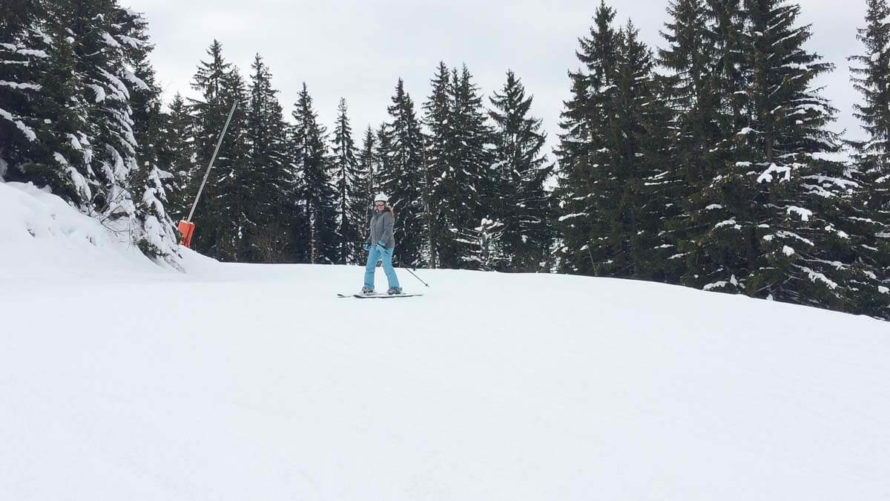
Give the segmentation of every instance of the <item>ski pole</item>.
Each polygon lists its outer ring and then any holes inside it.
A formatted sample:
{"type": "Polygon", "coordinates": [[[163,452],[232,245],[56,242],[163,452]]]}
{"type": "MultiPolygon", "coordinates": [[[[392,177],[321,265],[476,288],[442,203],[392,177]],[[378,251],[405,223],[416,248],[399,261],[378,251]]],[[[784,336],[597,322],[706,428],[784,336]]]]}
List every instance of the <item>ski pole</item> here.
{"type": "Polygon", "coordinates": [[[410,268],[402,266],[401,267],[401,262],[399,268],[404,269],[414,276],[414,277],[422,283],[427,287],[431,287],[411,270],[416,270],[416,267],[412,266],[410,268]]]}
{"type": "Polygon", "coordinates": [[[403,268],[406,270],[416,278],[427,287],[431,287],[426,283],[409,268],[403,268]]]}

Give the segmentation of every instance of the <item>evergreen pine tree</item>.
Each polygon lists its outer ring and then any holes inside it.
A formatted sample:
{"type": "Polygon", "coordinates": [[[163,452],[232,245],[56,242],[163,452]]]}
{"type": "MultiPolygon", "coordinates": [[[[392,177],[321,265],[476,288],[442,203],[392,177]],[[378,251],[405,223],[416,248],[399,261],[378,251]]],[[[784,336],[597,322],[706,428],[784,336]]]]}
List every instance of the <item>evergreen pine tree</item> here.
{"type": "Polygon", "coordinates": [[[90,175],[86,156],[79,140],[86,137],[83,131],[86,127],[82,102],[74,96],[78,80],[73,68],[75,56],[71,43],[72,39],[62,22],[53,22],[53,12],[62,9],[60,5],[34,0],[15,1],[0,14],[0,80],[4,82],[0,98],[0,177],[8,181],[32,182],[37,185],[48,187],[55,193],[87,213],[91,210],[92,191],[88,179],[90,175]]]}
{"type": "Polygon", "coordinates": [[[478,232],[474,229],[479,227],[483,219],[490,219],[488,207],[495,202],[495,186],[491,168],[494,162],[491,152],[493,134],[487,122],[480,92],[465,65],[459,74],[457,69],[452,70],[449,92],[452,108],[449,118],[451,133],[448,139],[450,162],[447,169],[441,173],[435,190],[431,190],[431,201],[438,208],[440,233],[437,238],[438,254],[442,266],[452,268],[478,268],[478,232]]]}
{"type": "MultiPolygon", "coordinates": [[[[93,214],[107,222],[110,215],[125,216],[127,212],[128,192],[118,190],[132,163],[117,169],[117,177],[107,169],[97,172],[99,162],[106,159],[105,150],[97,155],[93,140],[101,141],[99,133],[110,128],[110,116],[98,116],[104,105],[108,81],[94,82],[97,74],[109,70],[115,71],[114,64],[122,64],[120,53],[108,44],[115,39],[101,37],[100,33],[107,34],[104,18],[111,13],[112,5],[87,2],[80,11],[71,1],[51,2],[21,2],[19,15],[4,16],[10,29],[11,42],[2,46],[4,80],[12,83],[9,104],[3,101],[3,135],[12,139],[5,148],[13,169],[5,168],[7,180],[29,181],[41,186],[46,186],[87,213],[93,214]],[[111,189],[120,194],[110,211],[107,194],[111,189]],[[34,91],[33,99],[27,95],[34,91]]],[[[113,95],[123,101],[112,105],[121,109],[128,96],[113,95]]]]}
{"type": "Polygon", "coordinates": [[[136,218],[140,223],[141,232],[135,240],[145,255],[156,257],[167,257],[178,256],[177,236],[168,210],[169,202],[165,181],[172,177],[162,162],[163,132],[168,117],[161,111],[161,91],[155,80],[154,71],[148,59],[152,47],[148,39],[146,22],[142,17],[125,10],[116,10],[114,24],[123,28],[126,42],[122,44],[132,65],[132,71],[125,69],[122,73],[122,78],[129,90],[133,123],[133,134],[136,141],[136,156],[138,165],[130,180],[136,204],[136,218]]]}
{"type": "Polygon", "coordinates": [[[887,271],[890,266],[890,149],[887,144],[890,140],[890,8],[885,0],[867,0],[866,26],[858,30],[858,38],[863,44],[865,50],[863,54],[851,57],[854,86],[862,96],[864,102],[855,106],[855,116],[860,120],[867,135],[866,141],[856,145],[858,150],[855,160],[865,187],[854,202],[855,209],[858,213],[853,219],[858,225],[857,232],[865,237],[857,249],[861,260],[869,266],[883,285],[879,286],[879,294],[863,298],[863,308],[871,314],[888,317],[886,293],[890,284],[890,275],[887,271]]]}
{"type": "Polygon", "coordinates": [[[391,120],[383,126],[389,145],[388,157],[389,165],[380,171],[376,180],[380,190],[388,195],[390,205],[396,215],[397,257],[399,262],[415,265],[424,261],[426,236],[424,204],[425,177],[423,159],[424,140],[411,97],[405,92],[403,81],[399,79],[388,112],[391,120]]]}
{"type": "Polygon", "coordinates": [[[568,73],[572,83],[572,96],[561,115],[560,126],[563,130],[557,151],[558,163],[558,185],[555,195],[558,201],[561,215],[558,220],[561,242],[559,270],[567,272],[595,275],[605,273],[601,266],[610,260],[605,243],[608,231],[607,220],[599,207],[615,207],[614,182],[601,167],[607,163],[610,151],[605,140],[608,119],[616,114],[613,108],[616,76],[615,69],[621,37],[612,25],[615,17],[615,10],[601,2],[596,12],[589,36],[579,39],[581,49],[577,55],[584,68],[568,73]]]}
{"type": "Polygon", "coordinates": [[[125,35],[117,30],[121,27],[111,21],[116,17],[113,2],[109,0],[91,0],[83,2],[71,2],[68,11],[68,24],[75,40],[75,71],[79,74],[86,92],[82,95],[90,105],[85,107],[88,126],[91,166],[96,193],[94,197],[95,207],[106,224],[113,227],[124,226],[135,216],[134,197],[128,187],[128,179],[136,170],[136,142],[133,132],[132,110],[129,105],[129,90],[122,79],[123,73],[128,71],[124,48],[114,35],[125,35]]]}
{"type": "Polygon", "coordinates": [[[53,97],[45,86],[49,81],[52,45],[44,21],[46,14],[42,2],[35,0],[11,0],[0,14],[0,91],[0,179],[17,180],[33,179],[39,176],[45,179],[37,184],[49,186],[57,193],[74,202],[82,202],[68,173],[53,166],[54,160],[51,151],[56,144],[48,143],[55,134],[45,123],[44,118],[52,123],[50,110],[46,110],[53,97]]]}
{"type": "Polygon", "coordinates": [[[695,241],[695,259],[702,271],[698,283],[707,289],[740,290],[751,295],[825,307],[850,310],[858,301],[859,283],[870,282],[869,271],[861,267],[852,249],[858,237],[851,232],[850,201],[858,188],[841,164],[816,159],[817,154],[836,150],[837,137],[825,128],[835,111],[811,86],[814,79],[832,68],[817,55],[806,51],[803,46],[810,37],[809,26],[795,26],[800,7],[781,0],[745,1],[742,74],[747,86],[742,109],[745,127],[736,132],[737,149],[734,160],[722,167],[704,192],[703,201],[710,210],[709,229],[695,241]]]}
{"type": "Polygon", "coordinates": [[[382,191],[383,172],[392,170],[392,139],[387,132],[385,124],[379,127],[375,133],[376,138],[373,157],[374,161],[373,173],[370,185],[371,187],[371,193],[368,202],[368,209],[372,210],[371,203],[374,195],[382,191]]]}
{"type": "Polygon", "coordinates": [[[246,211],[252,202],[252,191],[244,179],[248,169],[248,146],[244,127],[247,108],[247,93],[244,83],[237,70],[223,58],[221,44],[214,40],[207,52],[210,60],[201,62],[192,82],[192,87],[201,94],[199,99],[191,100],[192,113],[195,118],[195,146],[198,169],[190,183],[190,199],[194,200],[233,103],[238,103],[198,204],[193,220],[197,227],[192,247],[203,254],[226,261],[238,261],[243,253],[244,235],[254,227],[246,211]]]}
{"type": "MultiPolygon", "coordinates": [[[[750,73],[745,71],[746,46],[745,41],[746,14],[740,0],[706,0],[704,8],[706,18],[703,45],[697,53],[689,43],[690,36],[680,37],[681,33],[698,33],[694,24],[701,22],[697,6],[689,5],[675,9],[673,28],[666,36],[671,44],[662,62],[666,66],[695,73],[692,63],[683,64],[683,54],[698,54],[698,60],[712,55],[705,68],[712,78],[699,81],[699,86],[686,89],[674,87],[674,95],[684,96],[697,107],[677,107],[678,124],[701,122],[704,128],[698,126],[699,138],[712,141],[703,143],[707,150],[691,155],[678,148],[680,172],[690,183],[688,195],[680,198],[684,210],[669,223],[669,229],[674,235],[679,253],[671,257],[683,261],[685,271],[679,282],[691,286],[739,290],[739,282],[734,272],[726,274],[727,264],[735,255],[739,260],[749,259],[749,255],[742,257],[744,246],[741,237],[724,208],[728,203],[742,203],[747,193],[733,190],[723,173],[727,167],[743,160],[742,132],[747,131],[747,93],[750,73]],[[707,240],[714,250],[709,254],[702,253],[707,240]],[[709,278],[717,269],[720,279],[709,278]],[[689,167],[689,162],[699,164],[701,168],[689,167]],[[715,100],[713,109],[709,106],[711,96],[715,100]],[[716,129],[707,126],[705,122],[713,124],[716,129]]],[[[696,145],[694,140],[683,148],[696,145]]]]}
{"type": "Polygon", "coordinates": [[[195,136],[194,129],[194,119],[191,114],[190,109],[183,97],[178,92],[169,104],[161,130],[159,161],[166,169],[170,175],[162,179],[168,200],[166,206],[169,214],[177,220],[184,220],[188,215],[197,187],[193,190],[189,189],[191,181],[198,177],[200,168],[196,162],[194,147],[195,136]]]}
{"type": "Polygon", "coordinates": [[[0,94],[0,172],[5,180],[30,182],[47,187],[140,248],[153,258],[173,258],[177,252],[175,236],[163,207],[164,196],[151,135],[138,133],[138,129],[148,130],[158,114],[156,92],[145,79],[151,80],[151,69],[147,62],[148,45],[144,21],[140,16],[122,8],[113,0],[41,2],[16,0],[0,17],[4,38],[0,47],[0,80],[5,91],[0,94]],[[145,158],[145,164],[140,166],[138,158],[145,158]]]}
{"type": "Polygon", "coordinates": [[[296,244],[306,246],[309,263],[332,263],[337,261],[337,235],[335,207],[336,193],[332,184],[326,143],[325,128],[318,122],[316,113],[312,106],[312,100],[304,83],[293,112],[293,118],[295,123],[291,140],[295,147],[297,170],[299,174],[298,199],[303,208],[308,230],[307,240],[296,244]]]}
{"type": "MultiPolygon", "coordinates": [[[[747,75],[743,70],[746,51],[744,34],[746,15],[740,0],[706,0],[706,14],[708,19],[705,42],[706,50],[713,50],[712,74],[718,101],[718,124],[722,130],[720,136],[724,142],[732,139],[745,126],[744,111],[746,98],[744,93],[748,86],[747,75]]],[[[717,147],[732,149],[731,145],[718,143],[717,147]]]]}
{"type": "Polygon", "coordinates": [[[287,159],[287,140],[282,108],[277,97],[277,92],[271,85],[272,74],[258,53],[251,67],[251,81],[249,87],[249,105],[246,118],[246,138],[249,145],[248,178],[244,180],[245,188],[250,190],[252,203],[247,206],[246,211],[252,224],[251,229],[244,237],[244,251],[243,260],[254,262],[288,262],[293,252],[293,244],[289,231],[293,196],[292,185],[286,169],[287,159]]]}
{"type": "Polygon", "coordinates": [[[424,123],[427,129],[427,146],[425,150],[425,166],[428,177],[427,188],[428,194],[427,221],[427,247],[429,251],[429,265],[432,269],[443,265],[440,255],[440,242],[445,241],[443,235],[448,228],[445,218],[445,213],[442,204],[446,202],[442,185],[449,169],[453,169],[454,144],[452,130],[454,126],[451,120],[452,105],[449,89],[451,79],[449,70],[444,62],[440,62],[431,83],[431,94],[424,105],[424,123]]]}
{"type": "MultiPolygon", "coordinates": [[[[722,19],[728,15],[723,11],[719,14],[710,8],[705,0],[672,0],[668,7],[669,20],[661,34],[669,46],[659,51],[659,64],[670,72],[664,79],[672,113],[670,160],[674,167],[669,174],[659,181],[670,194],[669,206],[664,208],[664,221],[660,257],[665,264],[665,280],[678,283],[683,275],[690,276],[698,273],[694,262],[687,263],[684,257],[689,255],[691,238],[700,230],[696,226],[702,210],[699,194],[711,181],[717,166],[727,162],[730,141],[725,141],[721,124],[726,123],[722,115],[719,90],[721,83],[718,60],[718,46],[723,47],[727,43],[717,43],[726,27],[715,24],[715,19],[722,19]]],[[[726,9],[728,4],[720,4],[717,8],[726,9]]]]}
{"type": "Polygon", "coordinates": [[[368,126],[363,137],[361,149],[358,156],[357,169],[358,176],[352,184],[355,189],[355,204],[353,207],[358,211],[354,213],[364,216],[356,219],[366,220],[368,211],[374,195],[373,191],[375,185],[374,178],[377,162],[376,156],[377,146],[377,137],[373,131],[372,127],[368,126]]]}
{"type": "MultiPolygon", "coordinates": [[[[375,184],[375,174],[378,162],[377,155],[377,136],[369,125],[365,132],[358,158],[356,176],[351,184],[354,194],[352,201],[351,209],[353,220],[357,222],[361,248],[363,252],[364,240],[367,235],[375,184]]],[[[364,259],[363,253],[359,252],[358,256],[362,256],[358,262],[362,263],[364,259]]]]}
{"type": "Polygon", "coordinates": [[[490,100],[493,107],[489,114],[495,125],[495,169],[497,184],[496,205],[490,206],[496,218],[503,226],[501,241],[505,261],[503,270],[532,272],[541,270],[550,246],[552,237],[550,223],[552,219],[549,196],[544,187],[545,182],[553,169],[542,152],[547,137],[541,129],[541,120],[529,116],[533,97],[526,97],[524,86],[512,71],[508,71],[506,83],[500,93],[496,92],[490,100]]]}
{"type": "Polygon", "coordinates": [[[366,130],[362,141],[362,145],[359,152],[353,177],[349,180],[350,199],[349,212],[351,220],[355,222],[358,239],[355,243],[355,263],[363,264],[365,259],[364,244],[368,232],[370,209],[373,196],[374,173],[376,164],[376,137],[370,125],[366,130]]]}
{"type": "Polygon", "coordinates": [[[566,103],[562,124],[563,132],[558,153],[560,160],[560,185],[556,193],[562,209],[563,257],[562,269],[585,274],[663,280],[671,279],[664,255],[666,246],[666,219],[675,211],[676,189],[671,164],[668,160],[670,115],[662,87],[653,75],[653,58],[651,52],[639,39],[637,29],[629,22],[620,32],[612,28],[615,11],[602,3],[597,11],[589,38],[582,38],[579,58],[587,68],[570,75],[573,82],[573,99],[566,103]]]}
{"type": "Polygon", "coordinates": [[[671,175],[666,170],[663,158],[667,132],[664,111],[658,106],[661,101],[652,75],[653,59],[650,50],[639,40],[636,28],[630,22],[619,34],[614,81],[615,88],[607,107],[611,112],[607,120],[603,139],[605,147],[598,155],[599,166],[593,170],[602,191],[596,199],[596,213],[600,221],[598,226],[606,230],[599,245],[607,251],[607,260],[600,264],[601,273],[615,276],[654,279],[662,279],[662,263],[654,259],[653,253],[660,242],[661,214],[668,210],[668,204],[675,201],[660,181],[671,175]]]}
{"type": "Polygon", "coordinates": [[[888,162],[890,135],[890,8],[885,0],[867,0],[866,27],[858,30],[858,38],[864,45],[866,53],[848,58],[856,64],[851,68],[854,85],[863,98],[864,103],[855,105],[855,116],[861,121],[869,139],[861,146],[863,161],[868,169],[876,171],[880,176],[890,172],[890,162],[888,162]]]}
{"type": "Polygon", "coordinates": [[[364,182],[361,175],[350,123],[347,114],[346,100],[341,98],[338,108],[338,112],[332,145],[333,180],[337,191],[336,210],[338,245],[338,262],[342,264],[352,264],[361,262],[363,239],[361,235],[365,219],[355,212],[356,200],[365,200],[366,196],[364,182]]]}

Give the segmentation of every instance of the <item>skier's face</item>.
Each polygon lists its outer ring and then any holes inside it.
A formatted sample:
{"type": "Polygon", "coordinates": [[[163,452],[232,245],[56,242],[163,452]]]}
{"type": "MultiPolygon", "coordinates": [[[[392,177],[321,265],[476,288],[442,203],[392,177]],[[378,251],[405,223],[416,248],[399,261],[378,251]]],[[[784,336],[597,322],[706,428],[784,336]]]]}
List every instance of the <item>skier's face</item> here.
{"type": "Polygon", "coordinates": [[[385,206],[385,203],[383,202],[375,202],[375,210],[380,211],[382,211],[385,206]]]}

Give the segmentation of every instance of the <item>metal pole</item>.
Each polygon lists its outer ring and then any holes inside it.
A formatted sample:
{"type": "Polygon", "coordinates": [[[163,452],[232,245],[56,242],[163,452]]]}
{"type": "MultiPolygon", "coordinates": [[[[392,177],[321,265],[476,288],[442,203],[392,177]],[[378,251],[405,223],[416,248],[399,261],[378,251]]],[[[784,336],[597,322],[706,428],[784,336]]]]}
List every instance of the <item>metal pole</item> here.
{"type": "Polygon", "coordinates": [[[430,286],[419,277],[412,271],[408,268],[404,268],[422,283],[427,287],[429,288],[430,286]]]}
{"type": "MultiPolygon", "coordinates": [[[[412,271],[412,268],[407,268],[409,267],[400,266],[400,268],[406,270],[427,287],[431,287],[412,271]]],[[[413,268],[414,269],[416,270],[416,268],[413,268]]]]}
{"type": "Polygon", "coordinates": [[[229,113],[223,130],[220,135],[213,154],[195,200],[186,221],[191,222],[195,210],[212,168],[224,137],[237,105],[237,98],[233,103],[229,113]]]}

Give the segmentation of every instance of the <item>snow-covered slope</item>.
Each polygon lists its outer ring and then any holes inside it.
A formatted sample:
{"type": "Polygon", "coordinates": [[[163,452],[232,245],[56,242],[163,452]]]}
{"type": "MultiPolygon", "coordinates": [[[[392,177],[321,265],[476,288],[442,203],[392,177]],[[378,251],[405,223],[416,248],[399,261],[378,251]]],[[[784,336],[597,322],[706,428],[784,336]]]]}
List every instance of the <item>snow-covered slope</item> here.
{"type": "Polygon", "coordinates": [[[19,187],[23,199],[0,184],[0,495],[0,500],[474,500],[890,500],[890,324],[866,318],[649,283],[576,277],[418,270],[429,289],[401,270],[402,285],[425,296],[382,301],[335,298],[335,293],[359,289],[362,270],[358,267],[223,265],[186,251],[186,275],[158,267],[125,249],[70,242],[87,223],[49,202],[43,207],[19,187]],[[22,224],[43,218],[42,211],[55,211],[58,224],[41,237],[20,232],[22,224]]]}
{"type": "MultiPolygon", "coordinates": [[[[22,281],[41,280],[61,277],[74,278],[91,276],[95,277],[112,278],[125,272],[157,275],[159,266],[147,259],[136,247],[129,245],[130,236],[124,227],[115,233],[98,221],[74,210],[61,199],[30,184],[0,182],[0,262],[0,280],[22,281]]],[[[165,263],[166,272],[173,271],[165,263]]]]}

